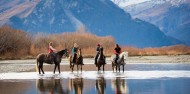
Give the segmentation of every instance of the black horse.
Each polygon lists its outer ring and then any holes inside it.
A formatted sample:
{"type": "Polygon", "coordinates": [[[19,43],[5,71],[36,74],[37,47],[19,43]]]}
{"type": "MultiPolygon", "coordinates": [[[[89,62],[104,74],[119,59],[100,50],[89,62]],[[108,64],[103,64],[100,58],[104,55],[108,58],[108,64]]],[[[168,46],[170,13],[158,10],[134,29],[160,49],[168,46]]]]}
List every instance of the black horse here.
{"type": "MultiPolygon", "coordinates": [[[[43,54],[39,54],[37,57],[37,61],[36,68],[39,72],[39,74],[41,74],[41,70],[44,75],[43,67],[43,63],[52,64],[51,62],[50,55],[48,54],[41,53],[43,54]]],[[[55,71],[58,65],[59,74],[60,72],[60,65],[62,56],[65,54],[66,57],[68,57],[68,53],[67,49],[63,49],[65,50],[57,51],[59,52],[55,53],[54,61],[53,59],[55,65],[54,72],[55,75],[55,71]]]]}
{"type": "Polygon", "coordinates": [[[100,71],[100,67],[103,66],[103,70],[104,72],[104,67],[106,63],[105,64],[106,60],[106,59],[103,53],[103,47],[100,48],[100,53],[98,59],[97,58],[97,63],[98,71],[100,71]]]}

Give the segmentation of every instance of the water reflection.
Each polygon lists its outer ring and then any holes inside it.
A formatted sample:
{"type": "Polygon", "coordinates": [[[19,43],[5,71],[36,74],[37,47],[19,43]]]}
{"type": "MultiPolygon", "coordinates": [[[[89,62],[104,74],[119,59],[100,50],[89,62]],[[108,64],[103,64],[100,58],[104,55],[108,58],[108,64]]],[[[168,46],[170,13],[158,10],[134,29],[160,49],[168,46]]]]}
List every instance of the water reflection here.
{"type": "Polygon", "coordinates": [[[104,94],[104,92],[106,88],[106,79],[105,81],[104,77],[100,77],[99,79],[96,79],[96,89],[98,94],[104,94]]]}
{"type": "Polygon", "coordinates": [[[117,79],[112,79],[111,82],[111,86],[113,91],[115,91],[115,94],[129,94],[128,87],[127,86],[126,79],[123,79],[119,77],[115,78],[117,79]]]}
{"type": "Polygon", "coordinates": [[[69,90],[72,91],[74,90],[75,94],[83,94],[83,78],[76,78],[74,79],[70,79],[69,82],[69,90]]]}
{"type": "Polygon", "coordinates": [[[39,94],[41,93],[44,94],[42,93],[55,94],[67,94],[70,92],[68,90],[64,90],[61,83],[63,81],[60,79],[55,79],[51,78],[53,79],[40,79],[36,80],[36,86],[39,94]]]}
{"type": "Polygon", "coordinates": [[[67,79],[57,79],[51,78],[53,79],[40,79],[36,80],[36,86],[38,94],[74,94],[72,93],[77,94],[83,94],[83,78],[67,79]]]}

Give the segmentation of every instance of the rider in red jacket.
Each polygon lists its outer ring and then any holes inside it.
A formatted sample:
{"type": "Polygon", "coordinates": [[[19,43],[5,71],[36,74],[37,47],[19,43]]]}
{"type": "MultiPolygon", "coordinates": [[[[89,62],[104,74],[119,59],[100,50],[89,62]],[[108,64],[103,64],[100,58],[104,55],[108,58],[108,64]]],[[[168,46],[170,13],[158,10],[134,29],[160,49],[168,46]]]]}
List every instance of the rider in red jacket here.
{"type": "Polygon", "coordinates": [[[56,51],[55,47],[54,49],[52,45],[54,44],[51,42],[50,41],[48,49],[50,56],[52,65],[54,63],[55,51],[56,51]]]}

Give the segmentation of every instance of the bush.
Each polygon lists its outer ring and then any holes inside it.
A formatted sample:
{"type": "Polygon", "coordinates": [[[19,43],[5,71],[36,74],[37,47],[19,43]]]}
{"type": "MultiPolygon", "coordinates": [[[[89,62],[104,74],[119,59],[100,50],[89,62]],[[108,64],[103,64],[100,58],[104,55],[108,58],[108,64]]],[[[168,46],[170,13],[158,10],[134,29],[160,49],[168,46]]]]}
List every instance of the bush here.
{"type": "Polygon", "coordinates": [[[31,43],[31,39],[29,35],[27,33],[20,30],[15,30],[7,26],[3,26],[5,27],[1,27],[0,30],[0,55],[11,57],[18,57],[29,54],[29,51],[31,43]]]}

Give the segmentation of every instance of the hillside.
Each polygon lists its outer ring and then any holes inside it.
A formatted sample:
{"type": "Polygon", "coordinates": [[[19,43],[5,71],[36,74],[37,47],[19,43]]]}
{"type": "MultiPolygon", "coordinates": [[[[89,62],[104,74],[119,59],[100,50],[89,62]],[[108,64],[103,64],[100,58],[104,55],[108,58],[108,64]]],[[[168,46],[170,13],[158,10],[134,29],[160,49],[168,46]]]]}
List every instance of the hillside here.
{"type": "MultiPolygon", "coordinates": [[[[76,31],[80,27],[85,27],[88,32],[100,36],[112,35],[116,40],[116,42],[122,45],[126,45],[138,47],[156,47],[172,45],[183,43],[175,39],[167,36],[162,32],[154,25],[144,21],[137,19],[132,19],[129,13],[127,13],[109,0],[71,0],[27,0],[24,2],[17,0],[17,6],[13,5],[8,8],[4,8],[4,11],[2,11],[0,16],[1,22],[1,26],[5,25],[9,25],[14,28],[23,30],[34,34],[38,32],[43,32],[53,34],[57,33],[59,34],[63,32],[72,32],[76,31]]],[[[12,1],[7,1],[6,4],[11,4],[14,0],[12,1]]],[[[0,4],[4,4],[1,0],[0,4]]]]}

